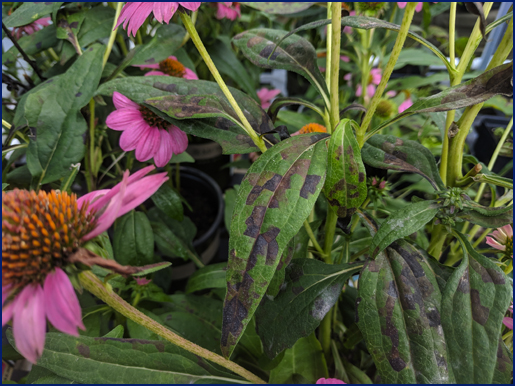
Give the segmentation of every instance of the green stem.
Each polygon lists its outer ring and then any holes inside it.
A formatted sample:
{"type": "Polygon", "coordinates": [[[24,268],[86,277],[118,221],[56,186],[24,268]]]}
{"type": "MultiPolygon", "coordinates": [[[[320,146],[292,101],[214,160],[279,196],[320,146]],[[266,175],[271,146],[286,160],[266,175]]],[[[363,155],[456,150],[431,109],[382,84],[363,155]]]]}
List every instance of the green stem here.
{"type": "Polygon", "coordinates": [[[330,357],[331,351],[331,338],[332,322],[331,317],[332,311],[331,313],[331,309],[324,317],[320,325],[319,336],[319,340],[321,345],[323,349],[324,355],[327,361],[330,357]]]}
{"type": "Polygon", "coordinates": [[[47,50],[50,55],[55,61],[59,62],[60,60],[59,56],[56,53],[52,47],[51,47],[47,50]]]}
{"type": "Polygon", "coordinates": [[[321,256],[325,258],[325,253],[323,249],[320,246],[312,230],[308,221],[309,220],[305,220],[304,222],[304,226],[307,233],[316,250],[318,251],[321,256]]]}
{"type": "Polygon", "coordinates": [[[89,175],[91,182],[92,189],[94,185],[94,178],[97,176],[94,176],[94,170],[97,170],[95,163],[96,163],[95,154],[95,101],[93,97],[89,103],[89,111],[90,115],[89,128],[90,139],[89,140],[89,151],[90,149],[89,156],[90,160],[89,165],[90,170],[89,171],[89,175]]]}
{"type": "Polygon", "coordinates": [[[429,254],[437,259],[440,257],[447,234],[444,226],[440,224],[436,225],[431,233],[431,241],[427,251],[429,254]],[[443,231],[443,236],[442,234],[443,231]]]}
{"type": "Polygon", "coordinates": [[[142,39],[141,32],[140,33],[141,28],[139,29],[138,30],[136,34],[136,41],[138,45],[142,45],[143,43],[142,39]]]}
{"type": "Polygon", "coordinates": [[[141,299],[141,292],[137,292],[135,298],[132,303],[132,307],[134,307],[135,308],[141,299]]]}
{"type": "Polygon", "coordinates": [[[449,48],[450,64],[452,68],[455,68],[456,64],[455,63],[455,27],[456,15],[457,3],[455,2],[451,2],[450,8],[449,27],[449,48]]]}
{"type": "MultiPolygon", "coordinates": [[[[190,37],[189,33],[187,32],[184,37],[182,42],[181,43],[179,47],[182,47],[189,41],[190,37]]],[[[198,15],[198,11],[196,11],[192,13],[192,22],[195,26],[198,15]]]]}
{"type": "Polygon", "coordinates": [[[371,101],[370,105],[364,118],[359,131],[356,134],[358,143],[360,147],[363,147],[365,140],[365,136],[374,114],[386,87],[392,73],[405,41],[411,24],[417,3],[415,2],[408,2],[406,6],[400,30],[399,30],[398,35],[389,60],[383,73],[382,78],[371,101]]]}
{"type": "Polygon", "coordinates": [[[123,2],[118,2],[116,7],[116,11],[113,23],[113,29],[110,34],[106,50],[103,59],[103,63],[102,67],[104,68],[106,64],[112,49],[117,32],[117,28],[115,28],[123,5],[123,2]]]}
{"type": "Polygon", "coordinates": [[[222,78],[208,53],[193,24],[190,17],[185,13],[181,13],[180,16],[183,23],[192,40],[200,54],[225,96],[237,115],[245,130],[263,154],[267,149],[263,140],[254,130],[250,124],[228,88],[222,78]]]}
{"type": "Polygon", "coordinates": [[[339,69],[340,55],[341,33],[341,2],[333,2],[331,5],[332,21],[331,28],[332,32],[331,47],[330,83],[329,87],[330,93],[330,121],[331,127],[328,127],[328,133],[331,134],[336,127],[339,121],[339,69]]]}
{"type": "Polygon", "coordinates": [[[263,380],[251,373],[237,364],[195,344],[176,334],[170,330],[142,313],[133,307],[115,293],[113,291],[109,284],[104,284],[90,271],[85,271],[79,274],[79,279],[82,286],[91,293],[103,301],[116,311],[133,321],[153,332],[170,342],[190,352],[215,363],[241,376],[251,382],[261,384],[266,384],[263,380]]]}
{"type": "Polygon", "coordinates": [[[123,36],[119,33],[116,34],[116,39],[124,56],[127,56],[129,52],[124,39],[123,40],[123,36]]]}
{"type": "MultiPolygon", "coordinates": [[[[331,60],[332,52],[331,54],[332,32],[332,27],[331,29],[329,25],[327,29],[326,44],[326,71],[325,76],[326,80],[327,88],[330,89],[331,64],[331,60]]],[[[327,19],[332,19],[332,10],[331,3],[327,3],[327,19]]]]}

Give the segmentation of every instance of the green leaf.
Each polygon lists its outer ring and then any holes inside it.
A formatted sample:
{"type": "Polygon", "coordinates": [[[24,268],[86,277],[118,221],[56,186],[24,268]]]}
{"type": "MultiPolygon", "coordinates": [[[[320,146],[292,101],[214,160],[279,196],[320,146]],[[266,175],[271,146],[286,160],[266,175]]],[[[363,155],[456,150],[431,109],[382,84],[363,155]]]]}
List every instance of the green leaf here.
{"type": "Polygon", "coordinates": [[[117,220],[113,240],[113,247],[115,260],[123,265],[139,266],[143,266],[154,262],[154,237],[150,223],[145,213],[132,210],[117,220]]]}
{"type": "Polygon", "coordinates": [[[117,326],[106,334],[105,333],[104,337],[113,338],[123,338],[124,332],[124,327],[121,325],[119,325],[117,326]]]}
{"type": "Polygon", "coordinates": [[[472,178],[476,182],[493,184],[494,185],[503,187],[507,189],[512,189],[513,187],[513,179],[498,176],[492,173],[490,174],[484,173],[482,173],[472,178]]]}
{"type": "Polygon", "coordinates": [[[458,217],[486,228],[498,228],[505,225],[513,223],[513,205],[506,207],[485,207],[472,201],[465,201],[464,205],[465,209],[459,212],[457,216],[458,217]]]}
{"type": "Polygon", "coordinates": [[[283,359],[280,362],[270,373],[270,384],[296,384],[303,383],[310,384],[315,384],[318,379],[328,377],[328,373],[327,366],[320,343],[313,333],[308,337],[299,339],[293,347],[285,351],[283,359]]]}
{"type": "Polygon", "coordinates": [[[443,190],[445,187],[440,177],[434,156],[430,151],[418,142],[410,140],[405,140],[389,135],[375,135],[366,142],[362,149],[362,154],[363,162],[370,166],[383,169],[416,173],[420,175],[429,181],[435,190],[443,190]]]}
{"type": "Polygon", "coordinates": [[[186,32],[183,27],[179,26],[180,25],[170,23],[161,25],[156,31],[154,36],[149,43],[143,45],[128,64],[133,65],[145,65],[158,63],[172,55],[175,50],[179,48],[184,38],[186,32]]]}
{"type": "Polygon", "coordinates": [[[6,187],[10,185],[7,183],[2,183],[2,191],[5,190],[6,187]]]}
{"type": "Polygon", "coordinates": [[[230,41],[226,36],[220,35],[215,43],[209,47],[209,53],[216,67],[220,73],[229,77],[250,96],[257,101],[259,100],[256,93],[256,87],[254,83],[241,61],[232,50],[230,41]]]}
{"type": "Polygon", "coordinates": [[[492,383],[497,360],[497,353],[503,318],[512,298],[512,290],[509,280],[501,269],[495,263],[476,252],[469,242],[466,236],[458,232],[453,232],[461,244],[463,251],[463,258],[461,263],[449,278],[442,295],[442,324],[448,345],[449,359],[457,383],[492,383]]]}
{"type": "Polygon", "coordinates": [[[226,288],[226,279],[225,281],[227,264],[225,261],[221,263],[211,264],[204,267],[195,272],[188,280],[185,291],[188,294],[197,291],[214,288],[226,288]]]}
{"type": "Polygon", "coordinates": [[[492,382],[494,384],[508,384],[512,383],[513,361],[513,355],[508,349],[502,340],[503,339],[499,339],[499,346],[497,352],[497,361],[492,382]]]}
{"type": "Polygon", "coordinates": [[[272,298],[276,297],[280,290],[285,280],[286,268],[292,259],[293,255],[293,248],[294,238],[292,238],[284,250],[282,254],[278,265],[266,292],[267,298],[272,298]]]}
{"type": "Polygon", "coordinates": [[[224,194],[224,204],[225,202],[224,211],[224,222],[226,229],[230,229],[231,219],[233,215],[234,207],[236,199],[237,193],[237,189],[239,188],[239,184],[233,188],[227,189],[224,194]]]}
{"type": "Polygon", "coordinates": [[[81,50],[80,46],[77,39],[77,35],[84,20],[85,14],[84,12],[80,12],[71,14],[67,14],[67,12],[63,10],[58,12],[56,19],[57,25],[56,35],[58,39],[64,39],[69,41],[74,47],[77,53],[80,54],[81,50]]]}
{"type": "Polygon", "coordinates": [[[170,164],[185,163],[193,163],[196,161],[195,160],[191,155],[186,152],[182,152],[184,153],[176,154],[177,155],[174,154],[170,162],[169,161],[170,164]]]}
{"type": "Polygon", "coordinates": [[[66,378],[58,376],[52,372],[40,366],[33,365],[26,379],[26,384],[74,384],[77,383],[66,378]]]}
{"type": "Polygon", "coordinates": [[[265,352],[271,359],[285,349],[292,347],[299,338],[308,336],[317,328],[323,318],[336,302],[344,285],[353,274],[358,272],[362,265],[352,264],[331,265],[312,259],[294,259],[286,269],[286,275],[285,286],[277,296],[272,300],[265,297],[256,314],[256,323],[257,331],[262,340],[265,352]]]}
{"type": "Polygon", "coordinates": [[[282,107],[301,105],[309,108],[318,113],[322,117],[325,115],[319,107],[312,103],[299,98],[291,97],[279,97],[274,99],[268,110],[268,114],[271,118],[273,122],[275,122],[280,111],[282,107]]]}
{"type": "Polygon", "coordinates": [[[316,51],[309,41],[297,35],[292,35],[283,40],[280,46],[276,46],[276,42],[287,34],[287,32],[277,30],[261,28],[243,32],[237,35],[233,38],[233,42],[252,63],[261,68],[270,69],[283,69],[295,72],[305,77],[322,95],[327,106],[329,94],[325,80],[317,65],[317,60],[316,51]],[[271,53],[275,48],[275,53],[271,53]]]}
{"type": "Polygon", "coordinates": [[[399,241],[387,249],[387,253],[380,253],[375,260],[368,260],[360,275],[357,305],[358,325],[378,370],[382,383],[455,383],[447,359],[446,345],[440,321],[442,313],[440,307],[441,293],[431,268],[425,256],[405,241],[399,241]]]}
{"type": "Polygon", "coordinates": [[[303,11],[307,9],[316,3],[314,2],[255,2],[242,2],[241,4],[248,6],[266,13],[275,14],[291,14],[303,11]]]}
{"type": "Polygon", "coordinates": [[[380,130],[403,118],[416,113],[426,113],[454,110],[478,104],[483,102],[498,94],[510,97],[513,95],[512,77],[513,71],[513,63],[511,62],[494,68],[484,73],[479,76],[461,84],[451,87],[437,94],[425,98],[421,98],[410,107],[403,112],[392,119],[383,123],[367,133],[367,139],[371,137],[380,130]]]}
{"type": "Polygon", "coordinates": [[[159,262],[161,263],[156,263],[145,266],[149,268],[147,268],[139,272],[130,275],[136,277],[145,276],[149,274],[162,270],[171,266],[171,262],[159,262]]]}
{"type": "Polygon", "coordinates": [[[372,251],[372,257],[375,257],[392,243],[397,240],[410,235],[424,227],[429,222],[434,218],[438,211],[440,206],[436,202],[428,200],[412,203],[403,208],[392,213],[381,225],[379,229],[372,239],[370,247],[370,251],[372,251]]]}
{"type": "Polygon", "coordinates": [[[64,2],[25,2],[18,8],[8,17],[4,20],[5,26],[9,28],[22,26],[33,22],[54,12],[58,10],[63,3],[64,2]]]}
{"type": "Polygon", "coordinates": [[[154,233],[154,239],[159,250],[163,255],[171,258],[180,257],[186,260],[194,260],[198,259],[192,247],[164,224],[160,222],[152,222],[151,226],[154,233]]]}
{"type": "MultiPolygon", "coordinates": [[[[21,37],[17,42],[27,55],[32,56],[49,48],[54,46],[58,43],[58,39],[56,37],[56,28],[54,25],[50,25],[30,35],[21,37]]],[[[13,46],[2,55],[2,64],[7,65],[15,63],[20,54],[18,50],[15,46],[13,46]]]]}
{"type": "Polygon", "coordinates": [[[329,204],[339,217],[350,217],[364,201],[367,195],[366,176],[365,168],[361,159],[361,153],[359,145],[355,139],[349,119],[342,119],[335,129],[329,141],[328,152],[328,165],[326,182],[324,186],[324,194],[328,200],[329,204]]]}
{"type": "MultiPolygon", "coordinates": [[[[148,76],[144,77],[131,77],[112,80],[101,85],[96,93],[100,95],[112,96],[114,91],[119,92],[137,103],[142,104],[148,99],[157,97],[187,95],[191,92],[202,92],[207,95],[219,95],[219,100],[226,100],[217,84],[212,82],[193,80],[187,80],[173,77],[157,76],[148,76]]],[[[259,150],[241,127],[229,120],[222,118],[183,120],[174,119],[165,113],[159,111],[159,107],[151,105],[162,117],[189,134],[217,141],[222,147],[225,154],[239,153],[243,154],[259,150]]],[[[255,101],[238,90],[229,88],[233,95],[241,104],[247,118],[254,129],[259,130],[259,134],[272,130],[273,125],[267,115],[255,101]]]]}
{"type": "Polygon", "coordinates": [[[279,263],[281,254],[291,239],[298,231],[311,211],[324,184],[327,158],[326,134],[316,133],[288,138],[268,150],[252,165],[240,186],[230,230],[229,259],[227,274],[227,293],[224,305],[224,321],[222,339],[222,351],[225,356],[229,357],[266,291],[279,263]]]}
{"type": "MultiPolygon", "coordinates": [[[[299,231],[292,240],[293,254],[292,259],[307,258],[308,256],[308,246],[310,239],[305,227],[301,227],[299,231]]],[[[317,231],[324,220],[320,219],[314,221],[309,224],[313,232],[317,235],[317,231]]]]}
{"type": "Polygon", "coordinates": [[[112,25],[116,11],[113,8],[104,6],[98,6],[86,11],[85,14],[83,23],[78,33],[78,39],[82,47],[84,47],[100,39],[108,37],[112,30],[112,25]]]}
{"type": "MultiPolygon", "coordinates": [[[[51,371],[57,375],[81,383],[132,383],[136,382],[145,384],[216,383],[224,382],[233,383],[243,383],[242,379],[237,376],[224,372],[214,365],[195,355],[168,342],[131,339],[76,337],[60,333],[47,333],[43,354],[38,361],[38,365],[51,371]]],[[[8,329],[7,335],[10,342],[14,343],[12,330],[8,329]]]]}
{"type": "Polygon", "coordinates": [[[164,213],[171,218],[179,221],[183,221],[183,208],[180,196],[178,193],[167,184],[163,184],[152,196],[152,200],[157,207],[164,213]]]}
{"type": "Polygon", "coordinates": [[[27,165],[33,177],[42,184],[54,181],[68,174],[70,166],[82,160],[84,153],[84,141],[82,135],[87,129],[87,124],[79,110],[86,105],[93,96],[100,79],[102,64],[102,58],[105,48],[101,45],[95,45],[84,52],[64,74],[48,80],[39,89],[28,96],[24,106],[23,114],[28,125],[36,128],[36,139],[31,138],[27,152],[27,165]]]}

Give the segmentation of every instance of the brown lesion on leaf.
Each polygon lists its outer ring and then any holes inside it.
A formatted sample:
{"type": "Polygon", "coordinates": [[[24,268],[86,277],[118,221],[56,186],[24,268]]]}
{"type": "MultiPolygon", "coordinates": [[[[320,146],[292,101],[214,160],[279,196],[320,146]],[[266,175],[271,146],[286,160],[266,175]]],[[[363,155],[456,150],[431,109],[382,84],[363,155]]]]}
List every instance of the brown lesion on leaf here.
{"type": "Polygon", "coordinates": [[[279,203],[282,202],[285,204],[287,203],[286,191],[291,188],[291,180],[292,176],[296,174],[300,176],[302,179],[306,180],[306,177],[311,161],[307,159],[300,159],[292,165],[283,178],[280,183],[277,187],[270,201],[269,206],[271,208],[279,208],[279,203]]]}
{"type": "MultiPolygon", "coordinates": [[[[250,48],[251,48],[256,45],[259,44],[265,40],[262,37],[258,36],[254,36],[247,41],[247,47],[250,48]]],[[[234,38],[237,39],[238,39],[242,37],[243,35],[241,34],[234,38]]]]}
{"type": "Polygon", "coordinates": [[[319,183],[320,183],[321,177],[322,176],[316,175],[307,175],[305,179],[304,183],[300,191],[300,197],[307,199],[308,199],[308,194],[314,194],[319,183]]]}
{"type": "Polygon", "coordinates": [[[77,349],[80,355],[86,358],[90,358],[90,350],[88,346],[82,343],[80,343],[77,345],[77,349]]]}
{"type": "Polygon", "coordinates": [[[247,228],[243,234],[250,237],[254,238],[258,237],[263,220],[266,213],[266,207],[262,206],[257,206],[253,208],[251,216],[249,216],[245,222],[247,228]]]}
{"type": "Polygon", "coordinates": [[[338,146],[334,155],[336,160],[338,160],[338,162],[341,158],[342,153],[343,155],[343,146],[338,146]]]}
{"type": "Polygon", "coordinates": [[[358,179],[359,183],[361,183],[365,181],[365,173],[361,172],[359,172],[358,177],[359,175],[358,179]]]}
{"type": "Polygon", "coordinates": [[[480,325],[484,326],[488,320],[489,314],[490,309],[481,305],[481,301],[479,291],[476,289],[472,289],[470,292],[471,302],[472,314],[473,320],[480,324],[480,325]]]}
{"type": "Polygon", "coordinates": [[[499,271],[492,268],[487,268],[483,266],[473,259],[470,259],[470,265],[473,269],[475,271],[481,276],[481,278],[484,283],[491,283],[501,285],[505,284],[505,280],[503,274],[499,271]]]}
{"type": "MultiPolygon", "coordinates": [[[[274,173],[270,176],[271,172],[267,173],[264,173],[260,175],[253,185],[254,185],[246,200],[246,205],[252,205],[261,194],[263,190],[267,190],[273,192],[276,190],[279,184],[283,178],[281,175],[274,173]]],[[[247,179],[252,184],[253,180],[247,179]]],[[[255,179],[254,175],[252,179],[255,179]]]]}
{"type": "Polygon", "coordinates": [[[470,293],[469,273],[469,268],[467,267],[462,277],[460,278],[457,289],[460,293],[466,294],[470,293]]]}
{"type": "Polygon", "coordinates": [[[275,47],[275,44],[271,43],[269,44],[268,44],[263,48],[259,54],[262,58],[268,59],[270,60],[274,60],[280,55],[280,51],[281,51],[279,48],[274,51],[276,52],[273,52],[275,47]],[[272,55],[272,56],[269,55],[273,54],[272,55]]]}
{"type": "Polygon", "coordinates": [[[384,318],[385,324],[381,326],[381,331],[382,335],[390,338],[392,347],[389,353],[386,353],[386,356],[390,365],[394,371],[399,372],[405,368],[406,368],[406,362],[400,357],[399,346],[399,334],[398,330],[393,321],[393,313],[395,305],[396,300],[394,297],[388,296],[386,303],[384,307],[378,309],[380,316],[384,318]]]}

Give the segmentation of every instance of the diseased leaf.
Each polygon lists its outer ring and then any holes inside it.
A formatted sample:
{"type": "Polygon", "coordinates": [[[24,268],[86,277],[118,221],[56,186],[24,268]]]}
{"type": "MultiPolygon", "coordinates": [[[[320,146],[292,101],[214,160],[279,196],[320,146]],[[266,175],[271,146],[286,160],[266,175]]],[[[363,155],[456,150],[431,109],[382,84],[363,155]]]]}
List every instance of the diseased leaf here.
{"type": "Polygon", "coordinates": [[[382,383],[454,383],[454,379],[448,365],[445,339],[441,327],[441,294],[436,280],[426,257],[407,242],[401,240],[377,256],[376,260],[368,260],[360,275],[357,305],[357,322],[380,375],[382,383]]]}
{"type": "MultiPolygon", "coordinates": [[[[54,25],[50,25],[30,35],[21,37],[17,42],[26,54],[30,56],[34,55],[56,45],[58,42],[56,35],[56,28],[54,25]]],[[[2,64],[7,65],[16,62],[17,58],[21,56],[16,47],[13,46],[2,55],[2,64]]]]}
{"type": "Polygon", "coordinates": [[[339,217],[349,217],[353,215],[357,208],[363,203],[367,196],[366,175],[365,168],[361,159],[361,153],[359,145],[352,130],[349,119],[342,119],[335,129],[329,141],[328,150],[329,155],[326,182],[324,186],[324,193],[330,205],[339,217]]]}
{"type": "Polygon", "coordinates": [[[316,2],[242,2],[241,4],[251,7],[270,14],[291,14],[303,11],[307,9],[312,6],[316,2]]]}
{"type": "Polygon", "coordinates": [[[158,63],[172,55],[175,50],[179,48],[184,38],[186,32],[183,27],[176,24],[171,23],[169,24],[164,24],[159,26],[150,42],[145,44],[139,49],[132,59],[127,65],[145,65],[158,63]]]}
{"type": "Polygon", "coordinates": [[[83,23],[78,33],[78,39],[82,47],[86,46],[98,40],[109,36],[112,29],[112,21],[114,20],[115,10],[110,7],[98,6],[86,11],[83,23]]]}
{"type": "Polygon", "coordinates": [[[227,265],[226,261],[221,263],[211,264],[204,267],[195,272],[188,280],[185,291],[187,294],[191,293],[205,289],[218,288],[226,288],[226,279],[225,281],[227,265]]]}
{"type": "Polygon", "coordinates": [[[513,374],[513,355],[508,349],[504,343],[503,339],[499,339],[499,344],[497,352],[497,361],[492,382],[494,384],[510,384],[512,380],[513,374]]]}
{"type": "Polygon", "coordinates": [[[68,174],[70,166],[82,160],[84,152],[84,143],[82,135],[87,129],[87,125],[79,109],[86,105],[93,96],[100,79],[104,46],[100,45],[95,45],[86,50],[65,73],[48,80],[35,92],[29,94],[23,107],[21,122],[25,121],[30,127],[34,127],[36,132],[35,138],[31,138],[27,152],[27,165],[33,177],[40,183],[48,183],[56,180],[68,174]]]}
{"type": "Polygon", "coordinates": [[[266,293],[267,297],[272,298],[276,297],[280,290],[285,280],[286,268],[289,264],[293,256],[293,252],[294,236],[288,244],[284,250],[282,254],[276,271],[274,275],[271,280],[266,293]]]}
{"type": "Polygon", "coordinates": [[[434,156],[426,147],[415,141],[409,140],[405,140],[389,135],[375,135],[366,142],[362,149],[362,154],[363,162],[370,166],[383,169],[416,173],[427,179],[436,191],[446,189],[440,177],[434,156]]]}
{"type": "Polygon", "coordinates": [[[434,218],[438,211],[440,205],[433,201],[419,201],[421,202],[412,203],[401,209],[394,212],[382,223],[377,232],[373,237],[370,247],[372,257],[374,257],[395,241],[410,235],[423,227],[434,218]]]}
{"type": "Polygon", "coordinates": [[[463,250],[463,258],[461,264],[457,267],[449,278],[442,294],[442,326],[446,337],[450,363],[457,383],[492,383],[497,360],[497,353],[503,318],[512,298],[512,291],[509,280],[501,269],[492,261],[476,252],[469,242],[466,236],[454,230],[454,235],[458,238],[463,250]]]}
{"type": "Polygon", "coordinates": [[[29,24],[58,10],[63,3],[64,2],[23,2],[20,7],[15,10],[12,14],[3,21],[8,28],[17,27],[29,24]]]}
{"type": "Polygon", "coordinates": [[[323,318],[336,302],[342,290],[343,286],[348,280],[352,274],[357,273],[362,266],[358,264],[329,265],[315,259],[294,259],[286,269],[285,286],[273,300],[265,298],[256,313],[256,323],[257,331],[262,340],[265,353],[272,359],[285,349],[293,347],[299,338],[309,336],[318,326],[323,318]]]}
{"type": "Polygon", "coordinates": [[[429,97],[421,98],[410,107],[403,112],[392,119],[383,123],[369,132],[366,138],[372,137],[375,133],[401,119],[416,113],[427,113],[454,110],[478,104],[483,102],[498,94],[510,97],[513,95],[513,61],[494,68],[484,73],[479,76],[461,84],[451,87],[439,93],[429,97]]]}
{"type": "Polygon", "coordinates": [[[481,2],[464,2],[465,8],[466,6],[467,11],[477,16],[479,21],[480,29],[483,38],[486,38],[486,19],[484,14],[483,7],[481,2]]]}
{"type": "Polygon", "coordinates": [[[324,183],[327,159],[326,134],[315,133],[287,139],[269,149],[250,168],[239,189],[230,231],[229,258],[227,273],[227,293],[224,305],[224,322],[221,342],[223,355],[229,357],[265,293],[279,263],[281,254],[293,236],[297,233],[313,207],[324,183]]]}
{"type": "Polygon", "coordinates": [[[273,122],[275,123],[278,114],[281,108],[288,106],[297,105],[301,105],[309,108],[317,112],[323,116],[322,110],[317,106],[309,102],[299,98],[291,97],[279,97],[274,99],[267,112],[273,122]]]}
{"type": "Polygon", "coordinates": [[[33,365],[26,379],[26,384],[76,384],[76,382],[70,380],[63,377],[58,376],[52,372],[40,366],[33,365]]]}
{"type": "MultiPolygon", "coordinates": [[[[119,383],[170,384],[193,383],[240,383],[245,382],[239,377],[226,372],[217,366],[168,342],[131,339],[76,337],[60,333],[46,333],[45,348],[41,357],[38,361],[38,365],[60,376],[79,383],[91,384],[98,383],[102,384],[119,383]]],[[[8,329],[7,335],[10,342],[14,343],[12,329],[8,329]]]]}
{"type": "Polygon", "coordinates": [[[56,17],[57,24],[56,35],[58,39],[64,39],[69,41],[74,47],[77,53],[79,54],[81,53],[81,49],[77,39],[77,36],[85,16],[85,12],[80,12],[69,14],[65,11],[59,11],[56,17]]]}
{"type": "MultiPolygon", "coordinates": [[[[228,104],[221,90],[216,83],[212,82],[196,80],[188,80],[174,77],[156,76],[146,76],[144,77],[131,77],[112,80],[101,85],[97,91],[98,95],[112,96],[114,91],[119,92],[137,103],[142,104],[148,99],[167,96],[178,96],[201,92],[205,95],[218,95],[218,100],[226,106],[228,104]]],[[[166,103],[157,99],[148,106],[163,118],[189,134],[213,140],[219,143],[224,150],[224,154],[238,153],[242,154],[254,151],[259,151],[251,139],[240,126],[229,120],[222,117],[198,120],[182,119],[184,120],[175,119],[160,110],[159,105],[166,109],[166,103]]],[[[273,123],[258,103],[240,91],[230,88],[231,92],[242,108],[252,127],[260,134],[273,130],[273,123]]],[[[235,114],[231,109],[230,114],[235,114]]]]}
{"type": "Polygon", "coordinates": [[[506,207],[485,207],[470,200],[471,201],[465,201],[464,205],[465,209],[459,212],[457,216],[458,217],[486,228],[498,228],[505,225],[513,223],[513,205],[506,207]]]}
{"type": "Polygon", "coordinates": [[[270,384],[315,384],[318,379],[328,377],[328,373],[327,366],[320,343],[313,334],[307,337],[299,339],[291,349],[286,350],[282,359],[279,363],[270,373],[270,384]]]}
{"type": "Polygon", "coordinates": [[[303,76],[321,93],[324,98],[324,103],[328,104],[327,96],[328,92],[326,83],[317,65],[316,52],[313,46],[305,39],[297,35],[290,36],[283,41],[279,47],[276,47],[276,42],[284,36],[288,32],[262,28],[243,32],[237,35],[233,38],[233,42],[252,63],[259,67],[267,69],[283,69],[298,73],[303,76]],[[271,53],[275,48],[275,53],[271,53]]]}

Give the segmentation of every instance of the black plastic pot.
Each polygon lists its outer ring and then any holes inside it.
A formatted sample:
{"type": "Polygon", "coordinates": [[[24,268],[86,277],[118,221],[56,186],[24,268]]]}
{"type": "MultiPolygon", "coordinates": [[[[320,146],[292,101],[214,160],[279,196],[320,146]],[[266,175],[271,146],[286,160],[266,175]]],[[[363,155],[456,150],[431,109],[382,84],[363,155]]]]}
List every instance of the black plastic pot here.
{"type": "MultiPolygon", "coordinates": [[[[184,215],[190,217],[197,227],[197,235],[193,242],[193,246],[204,264],[208,264],[218,252],[220,240],[220,228],[222,223],[224,211],[224,203],[222,191],[216,182],[207,174],[199,170],[189,167],[181,166],[180,171],[181,193],[183,196],[193,208],[193,213],[186,208],[184,215]]],[[[172,259],[172,280],[182,280],[187,278],[197,270],[192,261],[185,262],[181,259],[172,259]]]]}
{"type": "Polygon", "coordinates": [[[227,188],[230,178],[230,168],[224,168],[222,167],[230,162],[230,156],[223,154],[221,146],[216,142],[200,138],[195,138],[195,141],[190,141],[186,152],[191,155],[195,159],[195,163],[190,166],[205,173],[206,173],[214,179],[222,189],[227,188]]]}

